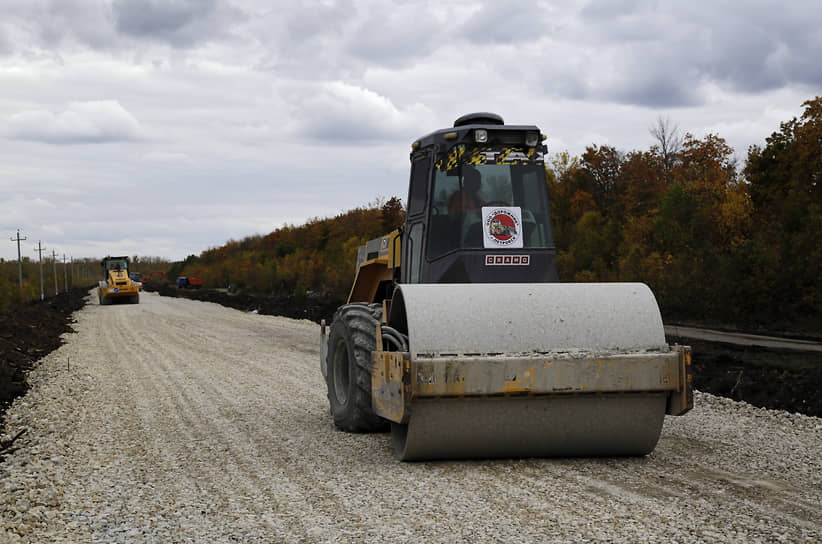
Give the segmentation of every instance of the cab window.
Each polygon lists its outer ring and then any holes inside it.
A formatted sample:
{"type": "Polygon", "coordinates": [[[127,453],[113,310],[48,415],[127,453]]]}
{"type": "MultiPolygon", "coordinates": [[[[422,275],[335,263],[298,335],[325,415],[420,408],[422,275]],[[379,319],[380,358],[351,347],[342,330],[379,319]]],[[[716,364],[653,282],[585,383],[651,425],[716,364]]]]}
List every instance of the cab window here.
{"type": "Polygon", "coordinates": [[[544,164],[541,160],[534,160],[527,150],[514,148],[492,148],[472,149],[458,148],[449,158],[441,157],[435,165],[429,221],[427,255],[428,259],[435,259],[457,249],[483,249],[482,206],[507,206],[520,208],[523,222],[523,248],[544,248],[553,247],[544,164]],[[506,157],[513,157],[509,162],[506,157]]]}

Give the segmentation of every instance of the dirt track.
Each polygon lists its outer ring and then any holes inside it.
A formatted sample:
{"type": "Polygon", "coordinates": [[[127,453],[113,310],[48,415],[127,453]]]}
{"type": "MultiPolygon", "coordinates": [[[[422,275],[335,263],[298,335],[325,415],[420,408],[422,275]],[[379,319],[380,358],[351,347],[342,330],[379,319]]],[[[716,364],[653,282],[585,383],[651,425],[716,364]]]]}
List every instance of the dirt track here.
{"type": "Polygon", "coordinates": [[[318,363],[318,327],[311,322],[244,313],[213,304],[144,294],[140,305],[101,307],[93,303],[77,314],[76,334],[32,373],[33,389],[8,411],[7,432],[28,428],[17,449],[0,467],[0,542],[238,542],[440,542],[649,541],[820,541],[822,535],[822,421],[818,418],[768,411],[708,395],[697,395],[698,408],[683,418],[668,418],[658,448],[647,458],[607,459],[541,459],[403,464],[392,459],[389,435],[349,435],[334,431],[318,363]]]}

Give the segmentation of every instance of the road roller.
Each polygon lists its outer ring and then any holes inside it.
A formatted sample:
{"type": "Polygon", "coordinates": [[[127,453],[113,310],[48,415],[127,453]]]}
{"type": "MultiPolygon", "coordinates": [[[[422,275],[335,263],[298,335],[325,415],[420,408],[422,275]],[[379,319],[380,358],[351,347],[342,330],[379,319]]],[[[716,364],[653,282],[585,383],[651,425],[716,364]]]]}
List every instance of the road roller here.
{"type": "Polygon", "coordinates": [[[129,262],[128,256],[107,256],[101,262],[104,278],[98,282],[97,292],[100,305],[108,305],[118,302],[134,304],[139,304],[139,294],[140,290],[138,284],[131,279],[128,272],[129,262]]]}
{"type": "Polygon", "coordinates": [[[337,309],[330,325],[321,323],[321,365],[335,426],[345,432],[391,432],[395,456],[404,461],[439,459],[580,456],[641,456],[650,453],[658,442],[665,415],[683,415],[693,407],[690,347],[666,344],[660,312],[652,291],[643,283],[559,283],[547,192],[544,136],[536,125],[507,125],[498,114],[474,113],[459,117],[451,127],[433,132],[413,142],[405,225],[359,248],[354,282],[346,304],[337,309]]]}

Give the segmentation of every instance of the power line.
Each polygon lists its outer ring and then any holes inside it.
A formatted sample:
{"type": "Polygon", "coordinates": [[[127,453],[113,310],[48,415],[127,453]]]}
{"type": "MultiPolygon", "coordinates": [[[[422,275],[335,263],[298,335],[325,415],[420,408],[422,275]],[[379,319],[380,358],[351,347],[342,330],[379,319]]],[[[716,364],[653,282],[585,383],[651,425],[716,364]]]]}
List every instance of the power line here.
{"type": "Polygon", "coordinates": [[[26,240],[26,237],[20,237],[20,230],[18,229],[16,238],[11,238],[11,241],[17,241],[18,257],[18,264],[19,286],[21,298],[22,300],[23,286],[22,264],[21,255],[20,242],[26,240]]]}

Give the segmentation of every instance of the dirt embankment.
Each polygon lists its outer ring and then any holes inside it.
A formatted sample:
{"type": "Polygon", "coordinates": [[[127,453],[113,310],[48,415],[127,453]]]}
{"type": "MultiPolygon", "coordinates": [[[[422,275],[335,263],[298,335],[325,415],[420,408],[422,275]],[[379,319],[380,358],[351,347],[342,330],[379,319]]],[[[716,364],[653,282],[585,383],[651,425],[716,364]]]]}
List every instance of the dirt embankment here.
{"type": "Polygon", "coordinates": [[[784,350],[710,342],[668,336],[668,341],[691,346],[693,355],[693,368],[695,388],[702,391],[767,408],[795,412],[822,418],[822,396],[818,395],[822,387],[822,353],[784,350]]]}
{"type": "Polygon", "coordinates": [[[229,293],[223,290],[211,289],[182,289],[168,284],[156,285],[144,285],[146,291],[156,292],[163,296],[183,298],[217,303],[224,306],[246,311],[255,311],[260,314],[267,315],[275,315],[297,319],[307,319],[318,323],[323,319],[330,323],[336,309],[346,301],[341,297],[331,296],[320,297],[310,295],[303,297],[280,295],[274,296],[245,292],[229,293]]]}
{"type": "Polygon", "coordinates": [[[2,428],[2,417],[11,402],[27,390],[26,375],[36,361],[62,345],[61,334],[72,330],[70,326],[72,313],[84,306],[89,287],[78,287],[43,301],[37,301],[12,307],[6,313],[0,313],[0,428],[2,428]]]}

